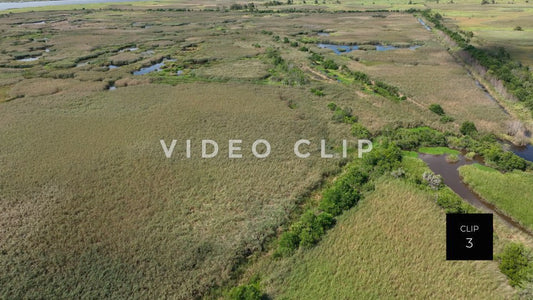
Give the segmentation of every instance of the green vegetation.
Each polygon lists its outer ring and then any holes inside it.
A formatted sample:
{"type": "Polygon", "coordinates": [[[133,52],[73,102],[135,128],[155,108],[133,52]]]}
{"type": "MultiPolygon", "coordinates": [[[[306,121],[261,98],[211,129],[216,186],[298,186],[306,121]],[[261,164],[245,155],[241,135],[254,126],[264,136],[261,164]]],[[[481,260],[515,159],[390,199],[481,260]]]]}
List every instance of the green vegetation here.
{"type": "Polygon", "coordinates": [[[464,180],[472,189],[486,200],[494,204],[503,211],[529,228],[533,230],[533,207],[530,200],[533,199],[533,192],[531,188],[533,184],[533,174],[519,171],[502,174],[485,168],[470,165],[459,168],[460,173],[464,180]]]}
{"type": "Polygon", "coordinates": [[[282,234],[278,241],[278,244],[274,254],[275,257],[286,257],[294,254],[298,248],[310,248],[315,245],[321,240],[328,229],[332,227],[335,223],[334,217],[337,217],[357,204],[361,198],[361,191],[367,188],[371,176],[378,177],[385,172],[389,171],[398,166],[402,157],[401,152],[394,144],[381,144],[373,151],[365,156],[362,162],[356,161],[346,168],[343,174],[338,177],[332,185],[323,191],[322,196],[317,208],[310,208],[301,215],[300,220],[290,226],[290,229],[282,234]]]}
{"type": "Polygon", "coordinates": [[[429,108],[429,110],[437,114],[438,115],[443,116],[445,113],[442,107],[438,104],[431,104],[429,108]]]}
{"type": "MultiPolygon", "coordinates": [[[[424,29],[411,14],[428,6],[452,7],[456,5],[376,0],[374,4],[336,1],[272,1],[261,3],[199,1],[194,3],[164,1],[88,5],[64,12],[65,7],[39,8],[0,15],[0,126],[2,171],[0,175],[0,263],[0,298],[222,298],[239,299],[300,298],[433,298],[439,294],[455,298],[511,298],[513,291],[494,263],[460,262],[452,264],[443,262],[443,241],[433,228],[443,228],[443,212],[473,212],[472,208],[451,191],[417,157],[417,148],[451,147],[480,154],[499,171],[527,170],[531,165],[501,148],[494,137],[507,134],[507,122],[514,120],[489,100],[439,42],[440,36],[424,29]],[[326,138],[331,151],[339,151],[339,140],[357,138],[375,138],[373,152],[346,165],[347,159],[320,159],[314,142],[326,138]],[[252,141],[261,137],[272,142],[272,156],[263,160],[254,159],[249,151],[252,141]],[[198,139],[209,138],[219,142],[220,152],[215,159],[199,159],[198,139]],[[295,159],[292,144],[303,137],[313,141],[310,159],[295,159]],[[227,160],[227,139],[242,138],[243,160],[227,160]],[[338,55],[316,44],[364,45],[360,51],[345,51],[338,55]],[[173,158],[166,159],[157,140],[178,140],[173,158]],[[458,126],[467,120],[475,123],[480,132],[459,136],[458,126]],[[132,75],[136,70],[162,63],[161,70],[142,75],[132,75]],[[184,141],[192,138],[192,159],[185,158],[184,141]],[[402,47],[394,51],[375,51],[377,43],[402,47]],[[446,111],[430,113],[427,108],[438,102],[446,111]],[[266,260],[268,268],[253,269],[266,260]],[[406,45],[421,45],[414,51],[406,45]],[[17,61],[32,56],[35,61],[17,61]]],[[[509,33],[519,23],[528,33],[529,23],[522,20],[507,24],[509,33]]],[[[512,66],[511,75],[522,78],[524,69],[512,66]]],[[[476,40],[471,30],[457,33],[466,39],[476,40]]],[[[501,249],[501,241],[513,235],[505,233],[495,241],[501,249]]],[[[451,17],[444,13],[438,18],[443,24],[451,17]]],[[[493,169],[489,176],[502,174],[493,169]]]]}
{"type": "Polygon", "coordinates": [[[460,131],[463,135],[467,135],[474,136],[478,132],[476,127],[474,123],[469,121],[466,121],[461,124],[460,131]]]}
{"type": "Polygon", "coordinates": [[[427,127],[418,127],[414,128],[399,128],[391,133],[390,134],[393,141],[401,148],[405,150],[416,150],[420,147],[435,146],[446,146],[447,144],[446,137],[440,132],[431,128],[427,127]]]}
{"type": "Polygon", "coordinates": [[[361,139],[367,139],[371,137],[371,134],[369,130],[365,127],[359,123],[354,123],[351,128],[351,132],[353,136],[358,138],[361,139]]]}
{"type": "Polygon", "coordinates": [[[505,247],[504,252],[497,256],[500,261],[499,269],[509,278],[510,285],[514,286],[521,286],[528,281],[533,281],[533,254],[525,248],[522,244],[514,243],[510,243],[505,247]]]}
{"type": "Polygon", "coordinates": [[[358,121],[358,117],[353,115],[353,113],[352,109],[348,107],[342,108],[339,107],[334,104],[330,103],[329,105],[328,103],[328,108],[334,112],[332,119],[334,122],[341,123],[345,123],[352,124],[358,121]]]}
{"type": "Polygon", "coordinates": [[[524,170],[531,168],[531,164],[520,157],[509,151],[504,151],[501,146],[493,135],[484,135],[473,138],[471,136],[455,137],[448,137],[448,145],[453,148],[476,153],[482,156],[485,160],[485,164],[491,167],[493,167],[501,171],[524,170]]]}
{"type": "Polygon", "coordinates": [[[265,299],[264,294],[261,289],[259,282],[259,278],[254,278],[251,283],[245,285],[241,285],[234,288],[228,293],[228,298],[232,300],[260,300],[265,299]]]}
{"type": "Polygon", "coordinates": [[[445,261],[445,231],[444,212],[433,202],[434,194],[416,188],[404,180],[383,178],[377,181],[375,190],[359,203],[357,209],[353,209],[345,213],[340,221],[341,225],[333,227],[316,247],[274,263],[267,261],[262,268],[264,290],[273,298],[338,299],[430,298],[445,294],[447,298],[502,298],[511,297],[512,291],[506,284],[506,277],[499,272],[497,264],[492,262],[467,261],[452,263],[445,261]],[[420,251],[418,240],[424,238],[424,251],[420,251]]]}
{"type": "Polygon", "coordinates": [[[428,154],[437,155],[442,155],[446,154],[451,155],[455,155],[457,156],[460,152],[456,150],[445,147],[422,147],[418,149],[419,152],[428,154]]]}

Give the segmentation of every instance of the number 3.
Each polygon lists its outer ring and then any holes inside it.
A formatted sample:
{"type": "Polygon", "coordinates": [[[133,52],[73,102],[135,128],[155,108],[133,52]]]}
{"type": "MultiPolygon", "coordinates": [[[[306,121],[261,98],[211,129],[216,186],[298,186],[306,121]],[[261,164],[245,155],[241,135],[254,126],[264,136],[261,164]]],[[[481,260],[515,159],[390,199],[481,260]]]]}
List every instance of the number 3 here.
{"type": "Polygon", "coordinates": [[[466,248],[471,248],[473,247],[472,238],[466,238],[467,242],[466,248]]]}

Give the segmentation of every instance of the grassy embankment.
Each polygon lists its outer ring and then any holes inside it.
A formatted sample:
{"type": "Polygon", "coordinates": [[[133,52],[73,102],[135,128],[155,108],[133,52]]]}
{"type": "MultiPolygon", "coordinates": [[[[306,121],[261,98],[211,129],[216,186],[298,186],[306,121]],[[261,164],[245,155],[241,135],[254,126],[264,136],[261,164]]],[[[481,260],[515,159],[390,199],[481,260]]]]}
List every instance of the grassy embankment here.
{"type": "Polygon", "coordinates": [[[503,211],[533,231],[533,188],[533,174],[528,172],[516,171],[508,173],[502,173],[490,168],[477,165],[464,166],[459,169],[460,173],[464,180],[472,189],[486,200],[494,204],[503,211]]]}

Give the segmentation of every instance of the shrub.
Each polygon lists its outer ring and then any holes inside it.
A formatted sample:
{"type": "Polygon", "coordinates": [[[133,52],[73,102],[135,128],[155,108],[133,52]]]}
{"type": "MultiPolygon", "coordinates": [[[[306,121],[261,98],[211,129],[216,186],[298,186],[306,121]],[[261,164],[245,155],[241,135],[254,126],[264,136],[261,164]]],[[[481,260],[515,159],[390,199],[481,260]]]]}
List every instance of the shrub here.
{"type": "Polygon", "coordinates": [[[291,231],[299,236],[299,246],[304,248],[308,248],[314,245],[320,241],[323,235],[327,229],[331,227],[334,223],[333,217],[329,214],[323,212],[318,216],[312,211],[309,210],[301,216],[300,220],[291,227],[291,231]]]}
{"type": "Polygon", "coordinates": [[[352,74],[355,80],[356,80],[365,84],[370,85],[371,85],[371,81],[368,75],[362,72],[358,71],[354,71],[352,74]]]}
{"type": "Polygon", "coordinates": [[[328,59],[323,62],[323,67],[326,69],[337,70],[339,66],[331,59],[328,59]]]}
{"type": "Polygon", "coordinates": [[[337,105],[335,103],[331,102],[330,103],[329,102],[327,106],[331,111],[335,111],[337,109],[337,105]]]}
{"type": "Polygon", "coordinates": [[[351,128],[351,132],[353,136],[363,139],[367,139],[370,138],[370,134],[371,135],[368,129],[362,125],[358,123],[354,123],[351,128]]]}
{"type": "Polygon", "coordinates": [[[286,257],[292,255],[297,250],[299,246],[300,240],[299,236],[293,232],[289,231],[285,231],[281,236],[279,240],[278,247],[275,251],[274,256],[279,257],[279,256],[286,257]]]}
{"type": "Polygon", "coordinates": [[[464,135],[468,135],[472,136],[476,134],[478,132],[476,127],[474,123],[469,121],[464,121],[466,122],[463,122],[460,128],[460,132],[464,135]]]}
{"type": "Polygon", "coordinates": [[[311,61],[315,63],[322,62],[324,58],[323,56],[317,53],[312,53],[310,57],[309,58],[311,61]]]}
{"type": "Polygon", "coordinates": [[[504,171],[511,171],[516,169],[521,170],[526,170],[527,164],[525,160],[510,152],[502,150],[499,146],[494,145],[489,148],[481,150],[485,159],[489,161],[489,164],[495,165],[499,170],[504,171]]]}
{"type": "Polygon", "coordinates": [[[323,193],[323,197],[319,205],[320,209],[335,216],[340,215],[343,211],[348,209],[352,207],[357,203],[360,198],[360,194],[358,190],[346,179],[342,180],[338,180],[334,186],[328,189],[323,193]]]}
{"type": "Polygon", "coordinates": [[[455,121],[456,120],[452,117],[447,115],[443,115],[440,119],[440,122],[443,123],[447,123],[455,121]]]}
{"type": "Polygon", "coordinates": [[[526,280],[528,276],[532,271],[533,265],[531,259],[531,255],[522,244],[515,243],[511,243],[506,246],[501,255],[499,255],[500,264],[499,267],[500,271],[508,277],[510,285],[515,286],[519,286],[526,280]]]}
{"type": "Polygon", "coordinates": [[[320,209],[334,216],[341,214],[344,211],[354,206],[360,198],[359,190],[369,179],[369,175],[365,169],[353,167],[348,169],[344,175],[338,179],[333,186],[324,191],[322,199],[319,205],[320,209]]]}
{"type": "Polygon", "coordinates": [[[258,282],[238,286],[232,289],[229,293],[229,299],[234,300],[260,300],[264,298],[264,296],[263,292],[261,292],[260,286],[258,282]]]}
{"type": "Polygon", "coordinates": [[[358,117],[352,115],[352,109],[347,107],[343,109],[337,106],[335,109],[334,114],[332,117],[332,121],[339,123],[346,123],[350,124],[354,123],[358,121],[358,117]]]}
{"type": "Polygon", "coordinates": [[[516,26],[516,28],[515,26],[513,30],[516,31],[523,31],[523,28],[520,26],[516,26]]]}
{"type": "Polygon", "coordinates": [[[440,175],[437,175],[431,172],[424,172],[422,176],[423,180],[427,183],[429,187],[435,190],[438,190],[440,187],[442,183],[442,179],[440,175]]]}
{"type": "MultiPolygon", "coordinates": [[[[318,96],[323,96],[325,95],[323,91],[323,88],[321,87],[317,87],[319,88],[313,88],[312,87],[311,92],[318,96]]],[[[329,108],[329,103],[328,106],[329,108]]]]}
{"type": "Polygon", "coordinates": [[[429,106],[429,110],[437,114],[438,115],[443,116],[445,113],[442,107],[438,104],[432,104],[429,106]]]}
{"type": "Polygon", "coordinates": [[[442,189],[437,196],[437,204],[444,209],[445,209],[446,213],[468,213],[473,212],[473,208],[461,199],[454,193],[449,189],[442,189]]]}

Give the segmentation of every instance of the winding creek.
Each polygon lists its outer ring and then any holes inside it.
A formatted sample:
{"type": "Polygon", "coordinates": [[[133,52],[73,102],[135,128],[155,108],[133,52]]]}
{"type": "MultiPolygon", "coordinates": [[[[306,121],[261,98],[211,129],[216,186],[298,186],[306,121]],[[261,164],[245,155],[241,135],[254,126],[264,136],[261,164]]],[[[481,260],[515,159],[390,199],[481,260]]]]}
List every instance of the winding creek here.
{"type": "Polygon", "coordinates": [[[494,214],[497,217],[510,227],[517,229],[529,236],[533,238],[533,233],[517,222],[508,216],[504,214],[494,205],[486,201],[470,189],[462,180],[459,173],[458,168],[465,165],[469,165],[479,161],[468,161],[463,155],[458,155],[460,161],[453,163],[451,163],[446,160],[446,155],[433,155],[420,153],[419,158],[423,160],[434,173],[440,175],[442,178],[444,183],[463,199],[473,206],[482,211],[494,214]]]}

